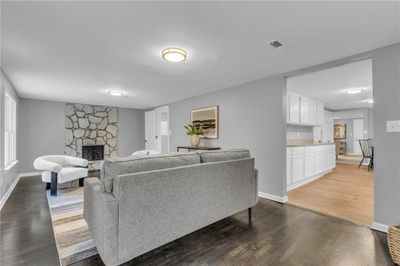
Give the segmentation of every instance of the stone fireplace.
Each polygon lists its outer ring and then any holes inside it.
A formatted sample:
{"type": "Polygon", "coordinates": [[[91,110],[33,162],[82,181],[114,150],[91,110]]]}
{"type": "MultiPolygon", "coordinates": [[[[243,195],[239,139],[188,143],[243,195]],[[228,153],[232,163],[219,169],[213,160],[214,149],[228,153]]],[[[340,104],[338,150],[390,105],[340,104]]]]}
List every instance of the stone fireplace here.
{"type": "Polygon", "coordinates": [[[89,161],[97,161],[104,160],[104,145],[83,145],[82,148],[82,158],[83,158],[89,161]]]}
{"type": "Polygon", "coordinates": [[[117,156],[117,108],[113,107],[87,105],[67,103],[65,106],[65,154],[72,156],[80,157],[101,158],[99,157],[107,158],[117,156]]]}

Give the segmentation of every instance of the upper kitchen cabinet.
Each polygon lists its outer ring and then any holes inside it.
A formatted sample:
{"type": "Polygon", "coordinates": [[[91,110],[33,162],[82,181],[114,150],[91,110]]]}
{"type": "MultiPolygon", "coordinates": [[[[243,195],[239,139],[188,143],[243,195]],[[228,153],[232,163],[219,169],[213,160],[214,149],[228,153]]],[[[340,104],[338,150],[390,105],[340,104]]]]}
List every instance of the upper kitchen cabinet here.
{"type": "Polygon", "coordinates": [[[309,114],[310,118],[310,123],[314,125],[318,124],[317,123],[317,101],[312,99],[309,99],[310,110],[309,114]]]}
{"type": "Polygon", "coordinates": [[[301,125],[306,125],[310,126],[323,125],[324,119],[324,104],[313,99],[288,91],[287,94],[287,105],[286,109],[287,113],[286,119],[288,124],[301,125]]]}
{"type": "Polygon", "coordinates": [[[300,122],[300,96],[294,93],[288,92],[289,111],[289,124],[299,124],[300,122]]]}
{"type": "Polygon", "coordinates": [[[310,119],[310,114],[312,108],[313,110],[313,106],[310,103],[310,99],[306,97],[302,96],[300,96],[300,123],[305,124],[312,124],[312,122],[310,119]]]}
{"type": "Polygon", "coordinates": [[[324,104],[320,102],[317,102],[316,108],[317,112],[316,110],[317,125],[323,125],[324,123],[324,104]]]}

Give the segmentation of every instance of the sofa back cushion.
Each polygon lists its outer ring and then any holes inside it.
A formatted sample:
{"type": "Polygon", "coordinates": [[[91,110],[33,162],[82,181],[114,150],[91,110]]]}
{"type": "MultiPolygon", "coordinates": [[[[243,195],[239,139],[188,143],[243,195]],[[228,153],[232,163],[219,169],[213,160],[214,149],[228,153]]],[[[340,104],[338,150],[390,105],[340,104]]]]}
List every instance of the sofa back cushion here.
{"type": "Polygon", "coordinates": [[[112,192],[113,186],[113,179],[119,175],[143,172],[171,168],[175,167],[192,165],[201,163],[199,153],[172,153],[165,155],[134,156],[128,156],[128,157],[108,159],[104,161],[103,166],[101,172],[101,177],[100,179],[103,191],[108,192],[112,192]]]}
{"type": "Polygon", "coordinates": [[[239,159],[250,158],[250,154],[249,150],[242,149],[238,149],[236,150],[222,150],[208,151],[204,151],[200,152],[201,162],[204,163],[215,162],[224,161],[235,160],[239,159]]]}

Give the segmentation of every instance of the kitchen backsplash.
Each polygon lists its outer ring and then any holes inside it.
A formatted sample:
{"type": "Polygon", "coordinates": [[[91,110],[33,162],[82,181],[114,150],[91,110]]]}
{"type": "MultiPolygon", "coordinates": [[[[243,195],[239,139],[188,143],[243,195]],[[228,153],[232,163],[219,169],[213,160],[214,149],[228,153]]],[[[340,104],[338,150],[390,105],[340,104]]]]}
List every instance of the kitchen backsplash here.
{"type": "Polygon", "coordinates": [[[309,140],[313,141],[313,127],[301,126],[287,125],[287,140],[309,140]]]}

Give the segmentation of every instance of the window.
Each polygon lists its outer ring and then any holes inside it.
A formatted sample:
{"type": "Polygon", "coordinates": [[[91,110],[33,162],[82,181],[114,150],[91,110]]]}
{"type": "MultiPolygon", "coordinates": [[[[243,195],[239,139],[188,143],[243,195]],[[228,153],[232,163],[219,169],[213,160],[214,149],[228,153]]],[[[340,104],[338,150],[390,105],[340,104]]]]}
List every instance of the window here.
{"type": "Polygon", "coordinates": [[[5,107],[4,116],[5,114],[4,123],[5,134],[4,147],[4,166],[7,167],[11,165],[16,159],[16,102],[9,94],[5,93],[5,107]]]}

